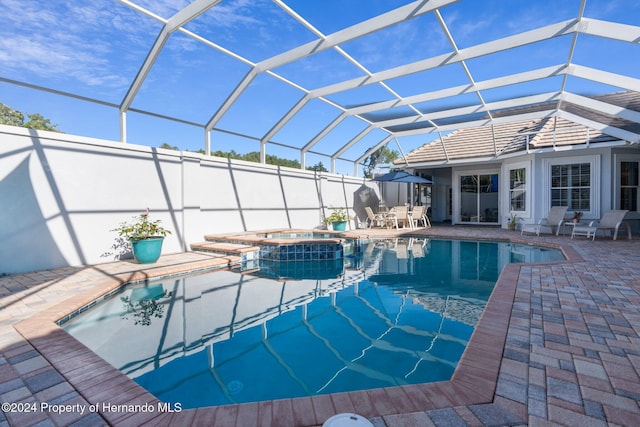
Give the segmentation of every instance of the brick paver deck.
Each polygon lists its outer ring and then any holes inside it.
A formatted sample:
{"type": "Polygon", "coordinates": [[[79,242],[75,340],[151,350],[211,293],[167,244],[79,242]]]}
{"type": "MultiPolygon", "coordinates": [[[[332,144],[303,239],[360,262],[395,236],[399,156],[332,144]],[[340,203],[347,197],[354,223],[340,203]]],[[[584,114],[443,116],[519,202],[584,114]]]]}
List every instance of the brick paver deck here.
{"type": "MultiPolygon", "coordinates": [[[[161,411],[132,411],[123,405],[157,405],[156,399],[61,330],[53,321],[128,280],[227,263],[230,259],[209,254],[187,253],[162,256],[158,263],[147,267],[126,261],[0,277],[0,403],[15,403],[0,412],[0,426],[132,425],[315,426],[338,412],[356,412],[370,419],[375,426],[386,426],[601,425],[640,426],[640,240],[571,240],[565,236],[525,236],[524,241],[561,245],[570,260],[547,264],[513,264],[506,267],[468,347],[451,381],[411,386],[175,412],[161,411]]],[[[419,233],[456,237],[521,239],[518,233],[484,227],[436,227],[419,233]]]]}

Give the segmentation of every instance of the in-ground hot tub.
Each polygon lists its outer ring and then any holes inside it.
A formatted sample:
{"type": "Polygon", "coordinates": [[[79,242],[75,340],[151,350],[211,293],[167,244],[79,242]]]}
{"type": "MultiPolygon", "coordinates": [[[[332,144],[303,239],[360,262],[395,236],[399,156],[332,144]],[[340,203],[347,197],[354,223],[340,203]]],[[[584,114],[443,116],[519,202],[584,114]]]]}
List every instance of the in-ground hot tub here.
{"type": "Polygon", "coordinates": [[[245,233],[230,235],[209,235],[205,237],[209,241],[227,243],[253,245],[259,247],[259,259],[263,260],[288,262],[293,261],[314,261],[339,260],[345,257],[360,254],[361,243],[369,241],[358,237],[351,237],[343,233],[330,231],[296,230],[285,229],[262,232],[245,233]]]}

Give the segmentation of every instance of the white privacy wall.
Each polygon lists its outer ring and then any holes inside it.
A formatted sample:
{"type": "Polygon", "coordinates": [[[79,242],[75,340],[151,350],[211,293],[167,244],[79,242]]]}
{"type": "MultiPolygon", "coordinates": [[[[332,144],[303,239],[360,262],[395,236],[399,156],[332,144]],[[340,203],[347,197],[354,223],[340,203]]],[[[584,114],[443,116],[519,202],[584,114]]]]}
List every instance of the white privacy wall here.
{"type": "Polygon", "coordinates": [[[327,207],[354,207],[354,194],[377,195],[377,184],[364,182],[363,178],[347,177],[206,156],[194,153],[160,149],[0,125],[0,274],[33,271],[64,266],[74,266],[113,261],[118,249],[111,248],[117,235],[109,230],[149,207],[153,218],[161,219],[164,226],[174,232],[164,241],[163,254],[188,250],[190,243],[202,241],[204,234],[220,233],[289,227],[296,228],[316,228],[322,224],[323,205],[328,216],[327,207]]]}

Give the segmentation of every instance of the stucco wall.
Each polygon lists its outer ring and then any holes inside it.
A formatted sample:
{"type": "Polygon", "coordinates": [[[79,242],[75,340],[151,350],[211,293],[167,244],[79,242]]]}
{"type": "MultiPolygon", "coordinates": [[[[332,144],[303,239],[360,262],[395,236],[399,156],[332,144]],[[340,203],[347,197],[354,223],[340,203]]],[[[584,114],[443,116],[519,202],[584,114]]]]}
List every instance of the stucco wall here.
{"type": "MultiPolygon", "coordinates": [[[[348,207],[352,213],[363,211],[363,199],[377,198],[377,185],[359,178],[313,172],[205,156],[194,153],[153,148],[0,125],[0,274],[31,271],[66,266],[73,266],[111,261],[117,251],[112,248],[116,235],[109,230],[147,208],[174,233],[165,240],[163,253],[186,251],[191,243],[203,241],[203,234],[285,227],[314,228],[321,225],[323,212],[329,207],[348,207]]],[[[358,221],[352,221],[351,227],[355,227],[358,221]]]]}

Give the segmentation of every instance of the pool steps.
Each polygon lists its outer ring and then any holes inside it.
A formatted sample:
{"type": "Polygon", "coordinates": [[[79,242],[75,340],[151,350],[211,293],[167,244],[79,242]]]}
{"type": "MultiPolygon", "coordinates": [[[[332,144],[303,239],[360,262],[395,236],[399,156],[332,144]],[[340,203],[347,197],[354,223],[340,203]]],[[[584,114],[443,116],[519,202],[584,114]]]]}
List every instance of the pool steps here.
{"type": "Polygon", "coordinates": [[[205,242],[190,245],[192,250],[229,255],[241,256],[243,262],[250,262],[259,259],[277,261],[314,261],[337,260],[354,253],[358,253],[362,242],[370,240],[357,236],[348,236],[343,233],[324,230],[269,230],[240,233],[216,234],[204,235],[205,242]]]}
{"type": "Polygon", "coordinates": [[[259,246],[234,243],[208,241],[191,244],[191,249],[194,251],[214,253],[218,254],[239,256],[243,261],[247,261],[257,259],[260,250],[259,246]]]}

